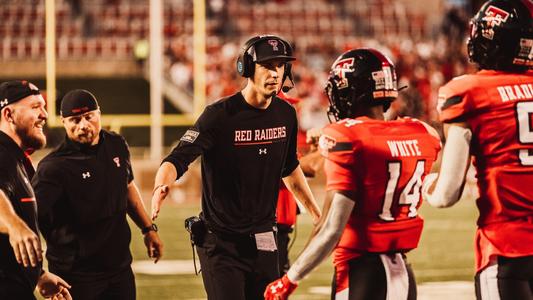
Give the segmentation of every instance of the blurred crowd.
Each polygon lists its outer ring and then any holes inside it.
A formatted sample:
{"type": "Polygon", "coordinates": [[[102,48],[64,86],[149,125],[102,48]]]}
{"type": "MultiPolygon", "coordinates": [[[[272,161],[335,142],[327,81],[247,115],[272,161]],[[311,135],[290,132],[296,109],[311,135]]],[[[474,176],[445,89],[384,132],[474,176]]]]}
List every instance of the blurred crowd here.
{"type": "MultiPolygon", "coordinates": [[[[402,90],[388,113],[389,117],[404,116],[416,117],[432,124],[438,124],[436,106],[438,88],[454,77],[475,71],[475,66],[469,63],[467,58],[465,40],[454,44],[442,35],[435,40],[415,42],[411,40],[396,40],[380,41],[373,39],[361,39],[357,44],[347,44],[341,49],[335,49],[327,43],[323,43],[317,38],[315,46],[309,48],[314,50],[303,53],[298,51],[298,45],[295,45],[297,60],[293,65],[296,87],[289,92],[289,96],[299,99],[300,124],[302,131],[328,123],[325,112],[328,102],[324,89],[331,63],[343,52],[354,47],[368,47],[375,48],[389,55],[395,63],[399,81],[399,86],[402,90]]],[[[236,41],[207,49],[207,93],[208,103],[230,94],[242,88],[245,82],[243,78],[239,77],[235,69],[235,60],[242,45],[236,41]]],[[[184,47],[169,47],[168,52],[168,72],[173,83],[184,89],[192,91],[193,81],[193,60],[189,53],[191,49],[184,47]]]]}
{"type": "MultiPolygon", "coordinates": [[[[409,115],[436,124],[436,94],[438,87],[455,76],[473,72],[475,67],[468,63],[466,52],[466,35],[470,13],[469,0],[443,0],[427,3],[428,7],[438,7],[437,12],[415,10],[411,2],[388,0],[289,0],[268,1],[206,0],[207,90],[208,103],[233,93],[243,87],[245,81],[236,74],[235,62],[243,43],[252,35],[269,33],[279,35],[292,42],[297,60],[294,64],[295,87],[288,95],[299,99],[300,123],[303,130],[328,123],[325,111],[328,102],[323,90],[331,64],[342,52],[354,47],[373,47],[388,55],[396,64],[400,87],[405,87],[389,112],[389,117],[409,115]]],[[[56,3],[58,59],[136,59],[142,63],[148,56],[149,4],[147,0],[61,0],[56,3]]],[[[193,46],[193,0],[163,0],[165,63],[167,80],[192,97],[194,52],[193,46]]],[[[44,58],[44,0],[26,0],[32,9],[22,9],[17,0],[6,0],[0,11],[7,21],[0,28],[0,60],[44,58]]]]}
{"type": "MultiPolygon", "coordinates": [[[[436,106],[438,88],[454,77],[475,71],[475,66],[468,62],[466,50],[466,32],[468,28],[467,11],[457,6],[450,6],[434,33],[424,38],[412,39],[395,35],[383,36],[379,39],[372,37],[363,37],[345,40],[342,44],[332,42],[331,38],[326,36],[311,36],[306,38],[304,46],[294,42],[295,53],[297,60],[293,65],[293,72],[295,76],[295,88],[289,92],[289,96],[299,99],[299,120],[302,131],[328,123],[325,112],[329,103],[324,93],[324,87],[330,67],[335,58],[343,52],[353,47],[366,47],[375,48],[390,56],[396,66],[396,70],[399,77],[400,96],[388,113],[388,117],[409,116],[418,118],[438,126],[436,106]]],[[[207,55],[207,93],[208,103],[227,95],[231,94],[243,87],[245,80],[239,77],[235,69],[235,62],[245,38],[228,38],[219,43],[208,43],[207,55]]],[[[193,77],[193,50],[185,43],[177,42],[169,45],[166,52],[168,73],[173,83],[183,89],[192,91],[193,77]]]]}

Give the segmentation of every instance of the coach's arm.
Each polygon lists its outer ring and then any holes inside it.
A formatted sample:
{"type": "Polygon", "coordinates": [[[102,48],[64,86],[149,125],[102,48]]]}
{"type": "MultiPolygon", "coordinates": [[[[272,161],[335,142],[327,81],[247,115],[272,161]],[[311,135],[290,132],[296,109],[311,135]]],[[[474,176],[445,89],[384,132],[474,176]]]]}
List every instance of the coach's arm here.
{"type": "Polygon", "coordinates": [[[320,210],[311,191],[301,167],[297,166],[290,174],[282,179],[284,183],[288,189],[294,196],[306,209],[309,212],[313,219],[313,224],[318,224],[321,214],[320,210]]]}
{"type": "MultiPolygon", "coordinates": [[[[151,227],[152,223],[145,209],[140,192],[135,182],[133,180],[127,185],[128,195],[128,200],[127,213],[130,217],[141,230],[151,227]]],[[[144,242],[147,249],[148,256],[154,259],[155,264],[163,256],[163,245],[158,235],[158,233],[152,230],[149,230],[143,233],[144,242]]]]}

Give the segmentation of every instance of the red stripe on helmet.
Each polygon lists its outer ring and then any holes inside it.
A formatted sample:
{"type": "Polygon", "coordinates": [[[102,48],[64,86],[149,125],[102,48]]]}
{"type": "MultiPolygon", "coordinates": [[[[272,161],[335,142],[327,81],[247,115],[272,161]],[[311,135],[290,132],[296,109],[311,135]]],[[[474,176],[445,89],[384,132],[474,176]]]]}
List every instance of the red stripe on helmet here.
{"type": "Polygon", "coordinates": [[[390,66],[394,64],[389,60],[390,59],[382,54],[382,53],[375,49],[371,48],[366,48],[366,50],[367,50],[373,54],[382,62],[382,66],[390,66]]]}
{"type": "Polygon", "coordinates": [[[533,1],[529,0],[522,0],[522,2],[528,9],[530,13],[530,15],[533,19],[533,1]]]}

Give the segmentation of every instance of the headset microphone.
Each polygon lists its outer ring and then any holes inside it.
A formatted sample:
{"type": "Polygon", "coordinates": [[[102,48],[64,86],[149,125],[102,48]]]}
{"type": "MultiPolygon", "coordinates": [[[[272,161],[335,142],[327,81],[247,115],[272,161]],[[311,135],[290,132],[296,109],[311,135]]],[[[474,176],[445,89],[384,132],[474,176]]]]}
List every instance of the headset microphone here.
{"type": "Polygon", "coordinates": [[[293,87],[294,86],[284,86],[283,85],[282,90],[284,93],[288,93],[293,87]]]}
{"type": "MultiPolygon", "coordinates": [[[[281,88],[284,93],[286,93],[290,91],[291,89],[295,87],[295,86],[292,76],[292,72],[289,72],[287,76],[288,79],[290,80],[291,86],[282,86],[282,88],[281,88]]],[[[286,81],[284,79],[284,82],[282,84],[286,81]]]]}

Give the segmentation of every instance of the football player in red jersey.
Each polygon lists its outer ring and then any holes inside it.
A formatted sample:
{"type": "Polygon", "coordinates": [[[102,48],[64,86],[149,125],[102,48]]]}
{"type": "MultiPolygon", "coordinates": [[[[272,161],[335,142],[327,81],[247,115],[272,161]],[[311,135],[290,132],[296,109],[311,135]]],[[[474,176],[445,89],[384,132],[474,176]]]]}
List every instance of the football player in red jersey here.
{"type": "MultiPolygon", "coordinates": [[[[298,211],[298,207],[295,198],[282,181],[281,180],[279,191],[276,211],[277,231],[278,260],[279,270],[281,275],[284,275],[287,271],[290,265],[289,257],[290,239],[290,235],[293,231],[296,222],[298,211]]],[[[291,97],[280,90],[278,97],[295,106],[299,103],[300,99],[291,97]]],[[[299,160],[305,175],[308,176],[300,158],[300,152],[298,152],[299,160]]],[[[297,138],[298,149],[300,145],[301,135],[299,130],[297,138]]],[[[318,218],[316,220],[318,223],[318,218]]]]}
{"type": "MultiPolygon", "coordinates": [[[[278,231],[276,236],[278,249],[278,262],[280,275],[285,275],[290,266],[289,255],[289,251],[294,240],[291,241],[290,234],[294,232],[293,239],[296,238],[296,227],[297,215],[301,212],[295,198],[281,180],[279,190],[276,213],[278,231]]],[[[320,158],[320,153],[314,149],[308,149],[310,144],[306,140],[306,133],[299,129],[297,137],[298,158],[303,172],[306,178],[314,178],[323,162],[320,158]]],[[[298,105],[301,99],[288,96],[285,92],[279,91],[278,97],[286,101],[295,107],[298,113],[298,105]]],[[[320,219],[313,217],[313,225],[317,225],[320,219]]],[[[315,147],[315,144],[310,147],[315,147]]]]}
{"type": "Polygon", "coordinates": [[[440,139],[435,130],[423,122],[408,118],[385,122],[383,114],[397,96],[397,81],[393,63],[381,53],[373,49],[354,49],[343,54],[333,63],[326,89],[330,102],[330,112],[338,121],[325,127],[319,142],[320,150],[325,157],[328,197],[325,207],[324,221],[319,232],[285,275],[268,286],[264,294],[266,299],[286,299],[294,290],[298,282],[308,274],[334,249],[335,274],[332,295],[334,299],[416,299],[416,286],[412,272],[405,260],[405,253],[417,247],[424,222],[417,211],[421,203],[421,189],[424,176],[428,174],[440,150],[440,139]]]}
{"type": "Polygon", "coordinates": [[[481,70],[474,74],[455,78],[439,90],[439,111],[447,140],[439,175],[431,174],[424,183],[423,195],[432,206],[449,207],[459,200],[465,183],[465,175],[472,154],[476,168],[480,197],[476,200],[479,211],[478,227],[475,240],[476,274],[476,299],[533,299],[533,101],[533,2],[492,0],[484,4],[471,22],[471,30],[468,45],[468,53],[471,60],[479,65],[481,70]]]}

